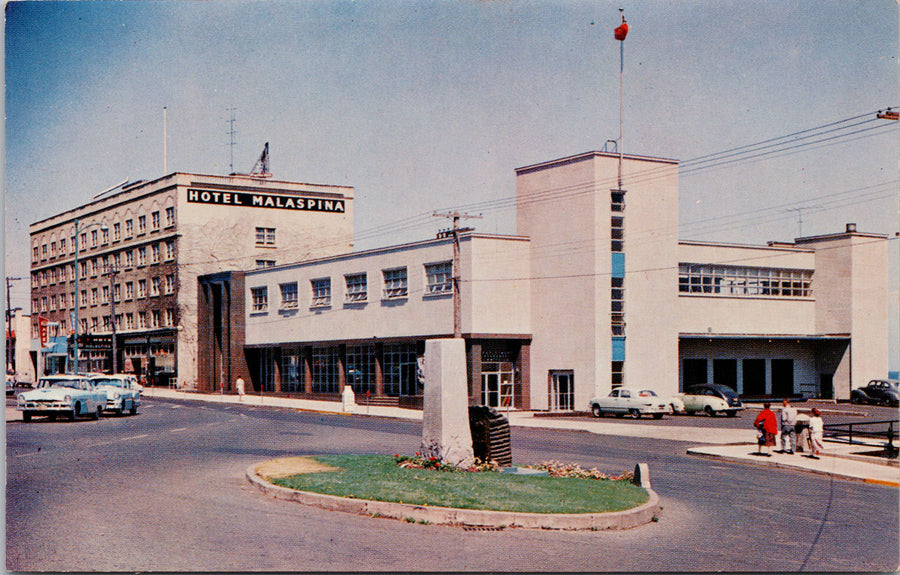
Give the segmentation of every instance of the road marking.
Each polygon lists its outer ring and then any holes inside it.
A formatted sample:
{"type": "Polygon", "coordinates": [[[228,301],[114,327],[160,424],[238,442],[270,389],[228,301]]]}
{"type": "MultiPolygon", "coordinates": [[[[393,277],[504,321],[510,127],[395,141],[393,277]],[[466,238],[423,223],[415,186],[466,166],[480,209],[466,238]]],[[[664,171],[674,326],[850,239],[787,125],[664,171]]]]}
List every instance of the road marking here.
{"type": "Polygon", "coordinates": [[[144,438],[150,436],[147,434],[143,434],[141,435],[128,437],[122,438],[122,441],[144,438]]]}
{"type": "Polygon", "coordinates": [[[171,432],[176,432],[185,431],[189,428],[179,428],[171,430],[171,432]]]}

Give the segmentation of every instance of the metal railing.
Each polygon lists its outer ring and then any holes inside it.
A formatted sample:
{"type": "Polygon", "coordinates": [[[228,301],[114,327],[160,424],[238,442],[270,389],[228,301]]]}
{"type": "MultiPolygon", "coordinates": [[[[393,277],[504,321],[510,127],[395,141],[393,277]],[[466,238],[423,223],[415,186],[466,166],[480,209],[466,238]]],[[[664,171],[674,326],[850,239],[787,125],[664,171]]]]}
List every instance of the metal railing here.
{"type": "Polygon", "coordinates": [[[865,444],[869,442],[860,440],[878,440],[883,438],[887,441],[883,446],[889,456],[895,456],[898,448],[894,446],[894,440],[900,430],[900,420],[886,420],[884,421],[847,423],[839,424],[829,424],[824,426],[824,437],[839,441],[845,437],[848,444],[854,444],[854,436],[857,440],[856,444],[865,444]]]}

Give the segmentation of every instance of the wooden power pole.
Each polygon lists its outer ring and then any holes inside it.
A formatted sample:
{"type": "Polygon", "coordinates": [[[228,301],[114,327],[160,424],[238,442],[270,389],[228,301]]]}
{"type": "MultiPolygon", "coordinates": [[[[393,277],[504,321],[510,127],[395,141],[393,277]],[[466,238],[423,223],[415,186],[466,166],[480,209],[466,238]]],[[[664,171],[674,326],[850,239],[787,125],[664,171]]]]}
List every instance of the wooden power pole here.
{"type": "Polygon", "coordinates": [[[434,217],[439,217],[452,218],[453,252],[452,270],[454,338],[461,338],[461,308],[460,285],[460,254],[459,235],[460,231],[459,224],[460,219],[482,219],[482,215],[474,215],[462,214],[456,211],[443,213],[434,212],[434,217]]]}

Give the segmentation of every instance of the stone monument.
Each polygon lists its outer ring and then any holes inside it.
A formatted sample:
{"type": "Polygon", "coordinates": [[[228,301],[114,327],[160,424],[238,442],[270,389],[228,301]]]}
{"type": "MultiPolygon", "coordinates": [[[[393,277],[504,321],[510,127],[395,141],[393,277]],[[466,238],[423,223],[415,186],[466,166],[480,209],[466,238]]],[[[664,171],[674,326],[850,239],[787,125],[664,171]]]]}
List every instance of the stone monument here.
{"type": "Polygon", "coordinates": [[[423,403],[423,423],[421,452],[426,458],[435,457],[448,464],[465,467],[473,464],[474,456],[468,410],[467,372],[464,340],[460,338],[426,340],[425,354],[425,381],[423,403]]]}

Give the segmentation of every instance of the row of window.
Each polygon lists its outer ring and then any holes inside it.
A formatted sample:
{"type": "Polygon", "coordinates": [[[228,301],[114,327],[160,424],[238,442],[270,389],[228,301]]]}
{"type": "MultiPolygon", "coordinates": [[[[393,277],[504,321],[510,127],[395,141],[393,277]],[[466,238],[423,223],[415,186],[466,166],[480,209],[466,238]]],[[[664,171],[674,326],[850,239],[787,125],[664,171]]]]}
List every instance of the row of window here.
{"type": "MultiPolygon", "coordinates": [[[[115,314],[116,331],[154,328],[173,327],[177,325],[176,308],[163,309],[115,314]]],[[[79,318],[80,333],[112,333],[112,315],[105,315],[101,317],[79,318]]],[[[48,336],[55,337],[69,333],[68,319],[61,319],[48,327],[48,336]]],[[[35,323],[33,337],[39,337],[35,323]]]]}
{"type": "MultiPolygon", "coordinates": [[[[164,261],[174,261],[176,256],[174,239],[163,242],[154,243],[149,246],[143,246],[97,257],[84,259],[79,261],[79,279],[98,276],[108,272],[111,268],[117,270],[125,270],[136,267],[142,267],[151,264],[158,264],[164,261]]],[[[75,264],[71,263],[38,271],[32,273],[32,287],[36,288],[75,280],[75,264]]]]}
{"type": "MultiPolygon", "coordinates": [[[[440,295],[452,293],[453,288],[452,281],[453,273],[451,261],[424,265],[426,281],[426,295],[440,295]]],[[[408,296],[407,267],[382,270],[382,299],[401,299],[408,296]]],[[[369,296],[367,272],[344,275],[344,303],[350,304],[368,301],[369,296]]],[[[310,279],[309,294],[310,307],[327,307],[332,305],[332,277],[310,279]]],[[[299,308],[299,282],[287,282],[279,284],[280,297],[279,310],[299,308]]],[[[269,295],[267,286],[251,287],[251,312],[266,312],[269,308],[269,295]]]]}
{"type": "MultiPolygon", "coordinates": [[[[148,279],[142,279],[124,282],[124,301],[175,294],[176,286],[176,277],[173,273],[165,276],[155,276],[148,279]]],[[[89,306],[105,305],[109,303],[111,292],[113,300],[117,303],[122,301],[122,290],[123,284],[118,283],[111,286],[107,285],[80,290],[78,306],[82,308],[89,306]]],[[[76,304],[75,291],[71,292],[33,298],[32,305],[32,313],[40,313],[67,309],[70,301],[74,310],[76,304]]]]}
{"type": "Polygon", "coordinates": [[[810,297],[812,293],[811,287],[813,271],[770,268],[680,263],[679,268],[679,292],[729,296],[769,296],[792,297],[810,297]]]}
{"type": "MultiPolygon", "coordinates": [[[[135,235],[135,219],[125,219],[124,224],[124,236],[122,223],[117,222],[112,225],[112,229],[94,229],[81,232],[77,239],[74,234],[68,239],[64,238],[52,242],[33,246],[33,262],[42,261],[75,253],[77,243],[79,251],[83,251],[87,249],[109,244],[111,233],[113,242],[129,239],[135,235]]],[[[160,211],[153,211],[150,215],[150,231],[159,231],[162,227],[160,211]]],[[[148,223],[146,214],[137,217],[137,236],[144,234],[148,232],[148,223]]],[[[166,227],[171,227],[175,225],[176,220],[174,207],[167,207],[165,211],[166,227]]]]}
{"type": "Polygon", "coordinates": [[[305,363],[307,356],[312,393],[339,393],[339,364],[343,361],[346,385],[351,385],[356,395],[374,394],[376,390],[376,363],[381,363],[382,381],[385,396],[413,396],[422,394],[421,377],[415,343],[383,344],[380,355],[375,345],[348,345],[343,348],[339,346],[315,346],[308,348],[308,356],[303,348],[281,349],[280,362],[270,348],[264,351],[260,368],[260,377],[264,391],[276,391],[276,378],[280,378],[280,391],[284,393],[304,392],[305,363]],[[279,370],[275,371],[277,361],[279,370]]]}

